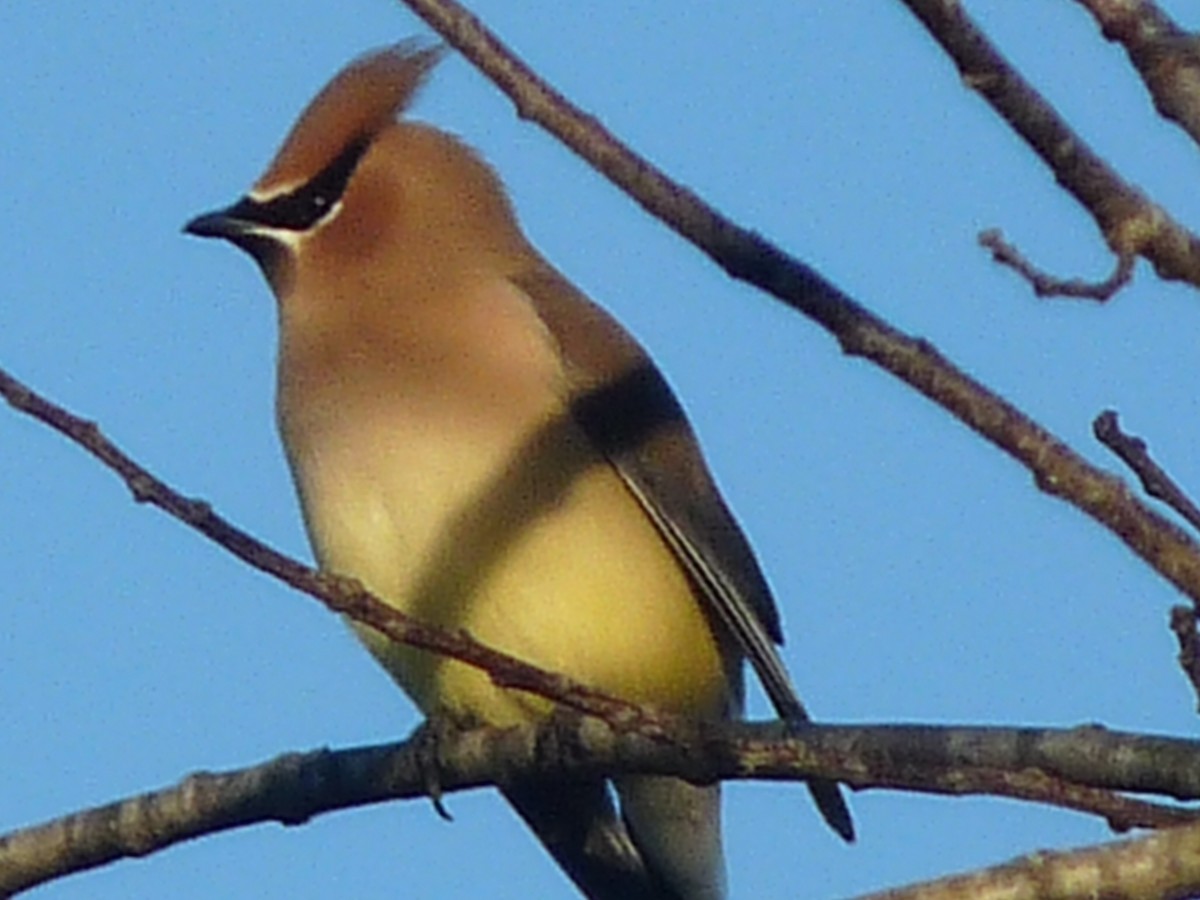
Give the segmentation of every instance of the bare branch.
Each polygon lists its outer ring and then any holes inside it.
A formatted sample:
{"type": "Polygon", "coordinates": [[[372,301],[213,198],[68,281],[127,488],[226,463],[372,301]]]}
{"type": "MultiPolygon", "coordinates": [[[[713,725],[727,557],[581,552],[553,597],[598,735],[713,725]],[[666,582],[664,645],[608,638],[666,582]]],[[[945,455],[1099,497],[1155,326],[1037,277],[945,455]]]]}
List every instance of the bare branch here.
{"type": "Polygon", "coordinates": [[[395,641],[445,656],[483,670],[497,685],[538,695],[576,710],[605,719],[615,726],[658,726],[668,717],[586,687],[558,674],[548,672],[475,641],[464,629],[452,632],[422,623],[404,614],[375,597],[354,580],[314,570],[268,546],[215,513],[206,502],[184,497],[107,440],[96,423],[80,418],[37,393],[0,368],[0,393],[13,407],[41,421],[79,445],[123,479],[137,502],[152,504],[206,536],[253,567],[324,603],[328,608],[374,628],[395,641]]]}
{"type": "MultiPolygon", "coordinates": [[[[1200,775],[1194,755],[1200,747],[1195,741],[1115,732],[1096,726],[1055,729],[904,725],[882,725],[853,729],[820,725],[803,734],[829,735],[836,765],[833,776],[853,786],[917,789],[942,793],[959,793],[960,780],[972,772],[1040,772],[1061,782],[1090,788],[1161,794],[1180,799],[1200,799],[1200,775]],[[924,772],[947,776],[940,784],[930,783],[924,772]],[[843,744],[834,737],[840,734],[855,737],[843,744]]],[[[1038,801],[1056,803],[1052,792],[1039,794],[1038,801]]],[[[979,781],[981,792],[996,793],[979,781]]],[[[1006,796],[1025,796],[1005,789],[1006,796]]]]}
{"type": "Polygon", "coordinates": [[[1195,528],[1200,530],[1200,510],[1187,494],[1176,483],[1151,457],[1144,441],[1122,431],[1116,411],[1109,410],[1102,413],[1094,420],[1093,431],[1098,440],[1114,452],[1137,476],[1147,494],[1161,501],[1178,513],[1195,528]]]}
{"type": "Polygon", "coordinates": [[[1075,0],[1090,12],[1101,27],[1104,37],[1123,46],[1150,93],[1156,108],[1163,117],[1177,123],[1196,143],[1200,145],[1200,36],[1183,30],[1151,0],[1075,0]]]}
{"type": "Polygon", "coordinates": [[[1123,287],[1130,282],[1136,257],[1130,255],[1119,257],[1113,274],[1102,282],[1087,282],[1076,279],[1063,280],[1036,269],[1013,245],[1008,243],[998,229],[988,229],[980,233],[978,240],[981,245],[990,250],[995,261],[1011,268],[1028,281],[1038,297],[1064,297],[1095,300],[1101,302],[1109,300],[1123,287]]]}
{"type": "Polygon", "coordinates": [[[1200,239],[1171,218],[1167,212],[1126,181],[1077,135],[1044,97],[1015,70],[970,18],[962,3],[951,0],[902,0],[952,59],[967,85],[978,92],[1049,167],[1057,179],[1093,216],[1111,249],[1120,258],[1139,254],[1151,262],[1160,277],[1200,286],[1200,239]]]}
{"type": "Polygon", "coordinates": [[[1050,898],[1174,898],[1195,897],[1200,891],[1200,825],[1189,825],[1133,840],[1063,853],[1038,852],[1001,866],[910,887],[861,896],[856,900],[1046,900],[1050,898]]]}
{"type": "Polygon", "coordinates": [[[197,773],[171,788],[140,795],[0,836],[0,895],[6,896],[63,876],[222,831],[267,822],[296,826],[319,814],[356,806],[431,796],[430,764],[436,765],[436,788],[447,793],[537,775],[548,777],[590,777],[626,773],[671,774],[704,783],[718,779],[801,780],[817,775],[841,778],[859,788],[1016,797],[1103,816],[1120,825],[1158,827],[1196,819],[1195,811],[1132,800],[1113,790],[1153,791],[1200,799],[1200,742],[1115,733],[1098,728],[1055,730],[920,726],[790,727],[777,723],[675,724],[663,739],[659,731],[617,731],[595,718],[557,717],[538,726],[439,731],[431,761],[423,737],[388,745],[285,755],[254,767],[221,773],[197,773]]]}
{"type": "Polygon", "coordinates": [[[1192,686],[1197,698],[1197,711],[1200,712],[1200,634],[1197,630],[1197,614],[1194,608],[1176,606],[1171,609],[1170,624],[1171,630],[1175,635],[1179,646],[1178,661],[1182,670],[1192,686]]]}

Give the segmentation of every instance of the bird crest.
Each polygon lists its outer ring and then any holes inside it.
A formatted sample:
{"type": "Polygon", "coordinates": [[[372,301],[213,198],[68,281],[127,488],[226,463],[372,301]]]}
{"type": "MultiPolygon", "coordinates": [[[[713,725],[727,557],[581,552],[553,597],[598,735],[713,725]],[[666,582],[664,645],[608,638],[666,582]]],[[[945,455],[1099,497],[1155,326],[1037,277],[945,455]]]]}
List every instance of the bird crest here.
{"type": "Polygon", "coordinates": [[[296,188],[354,143],[368,143],[409,105],[428,74],[444,54],[446,48],[416,40],[410,40],[364,54],[341,71],[311,102],[291,130],[269,167],[254,186],[251,195],[260,202],[296,188]]]}

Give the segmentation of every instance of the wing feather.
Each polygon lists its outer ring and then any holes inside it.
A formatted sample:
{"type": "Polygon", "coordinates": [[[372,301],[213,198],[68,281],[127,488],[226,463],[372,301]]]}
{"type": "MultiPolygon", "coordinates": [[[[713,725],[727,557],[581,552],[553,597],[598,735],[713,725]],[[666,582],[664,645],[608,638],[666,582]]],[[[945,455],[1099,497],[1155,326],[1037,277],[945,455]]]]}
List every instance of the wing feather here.
{"type": "MultiPolygon", "coordinates": [[[[572,416],[613,466],[698,588],[698,595],[750,663],[781,718],[793,722],[808,722],[806,711],[775,647],[782,642],[782,628],[771,591],[745,536],[721,496],[706,465],[697,440],[674,393],[648,355],[617,322],[544,262],[513,280],[528,295],[558,345],[566,362],[572,416]]],[[[847,840],[853,840],[853,824],[837,783],[818,779],[809,782],[810,791],[827,822],[847,840]]]]}

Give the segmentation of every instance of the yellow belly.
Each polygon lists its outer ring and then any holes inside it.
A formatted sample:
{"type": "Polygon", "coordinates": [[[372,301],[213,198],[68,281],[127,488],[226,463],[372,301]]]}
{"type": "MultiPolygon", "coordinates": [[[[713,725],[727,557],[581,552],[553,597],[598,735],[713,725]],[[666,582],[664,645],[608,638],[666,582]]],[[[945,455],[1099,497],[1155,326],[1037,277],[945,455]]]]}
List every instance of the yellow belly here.
{"type": "MultiPolygon", "coordinates": [[[[616,472],[593,452],[573,425],[560,423],[540,429],[499,457],[477,440],[448,437],[435,448],[429,440],[408,443],[390,428],[374,446],[388,445],[375,459],[362,459],[360,438],[353,466],[328,451],[318,465],[306,464],[307,484],[300,485],[308,526],[323,567],[358,578],[390,604],[424,621],[466,631],[485,644],[614,695],[693,716],[718,717],[727,711],[730,695],[719,645],[682,568],[616,472]]],[[[369,649],[425,713],[447,712],[506,726],[544,714],[549,707],[528,694],[498,690],[482,672],[465,665],[391,643],[368,628],[354,627],[369,649]]]]}

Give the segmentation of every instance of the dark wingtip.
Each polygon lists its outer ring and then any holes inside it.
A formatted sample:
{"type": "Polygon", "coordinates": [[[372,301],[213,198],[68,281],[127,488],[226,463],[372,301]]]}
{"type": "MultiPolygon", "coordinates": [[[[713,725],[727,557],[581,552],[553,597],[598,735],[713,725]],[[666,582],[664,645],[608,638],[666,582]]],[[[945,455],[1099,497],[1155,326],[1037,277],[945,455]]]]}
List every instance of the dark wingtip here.
{"type": "Polygon", "coordinates": [[[854,843],[856,836],[851,814],[840,787],[836,782],[820,779],[815,779],[807,782],[810,793],[817,807],[827,824],[848,843],[854,843]]]}

